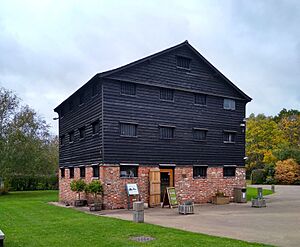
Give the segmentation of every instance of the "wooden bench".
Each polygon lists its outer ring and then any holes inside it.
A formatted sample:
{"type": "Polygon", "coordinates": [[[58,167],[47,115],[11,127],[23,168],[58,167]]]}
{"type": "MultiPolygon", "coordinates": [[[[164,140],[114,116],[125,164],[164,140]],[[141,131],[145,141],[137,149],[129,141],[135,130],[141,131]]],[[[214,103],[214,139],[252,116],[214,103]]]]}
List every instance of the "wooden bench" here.
{"type": "Polygon", "coordinates": [[[0,247],[3,247],[4,245],[5,234],[0,230],[0,247]]]}

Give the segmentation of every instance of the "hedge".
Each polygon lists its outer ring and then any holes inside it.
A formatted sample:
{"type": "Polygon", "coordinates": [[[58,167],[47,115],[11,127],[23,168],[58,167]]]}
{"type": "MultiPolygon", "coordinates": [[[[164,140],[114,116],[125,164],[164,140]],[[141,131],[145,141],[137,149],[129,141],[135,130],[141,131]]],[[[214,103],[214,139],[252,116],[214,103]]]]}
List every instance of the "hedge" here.
{"type": "Polygon", "coordinates": [[[58,178],[56,175],[50,176],[31,176],[17,175],[13,175],[9,180],[9,190],[12,191],[19,191],[40,190],[57,190],[58,188],[58,178]]]}

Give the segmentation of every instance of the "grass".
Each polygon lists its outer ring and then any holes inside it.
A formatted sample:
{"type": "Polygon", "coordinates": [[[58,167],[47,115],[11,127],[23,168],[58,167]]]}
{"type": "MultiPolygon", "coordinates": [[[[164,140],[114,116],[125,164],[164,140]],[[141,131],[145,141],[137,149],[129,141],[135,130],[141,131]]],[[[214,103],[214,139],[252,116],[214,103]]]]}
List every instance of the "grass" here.
{"type": "Polygon", "coordinates": [[[8,247],[28,246],[32,247],[39,246],[49,246],[53,247],[58,246],[149,246],[221,246],[225,247],[246,246],[266,246],[261,244],[250,243],[242,241],[225,238],[216,237],[147,224],[137,224],[132,222],[109,218],[91,215],[71,209],[58,207],[47,204],[50,201],[58,201],[58,191],[37,191],[35,192],[17,192],[4,196],[0,196],[0,228],[6,235],[5,246],[8,247]],[[146,243],[137,243],[128,239],[133,236],[152,236],[156,240],[146,243]]]}
{"type": "MultiPolygon", "coordinates": [[[[256,198],[257,196],[257,188],[249,187],[247,187],[247,201],[249,201],[253,198],[256,198]]],[[[268,195],[273,194],[272,190],[267,189],[263,189],[263,194],[264,196],[268,195]]]]}

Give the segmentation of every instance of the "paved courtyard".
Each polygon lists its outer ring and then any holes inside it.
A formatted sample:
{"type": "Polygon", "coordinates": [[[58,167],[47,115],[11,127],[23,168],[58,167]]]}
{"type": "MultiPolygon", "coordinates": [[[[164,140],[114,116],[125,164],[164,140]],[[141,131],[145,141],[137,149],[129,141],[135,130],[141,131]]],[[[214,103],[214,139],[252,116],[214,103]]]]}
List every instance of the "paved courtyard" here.
{"type": "MultiPolygon", "coordinates": [[[[276,186],[276,193],[267,197],[267,208],[251,208],[250,203],[244,204],[234,204],[218,206],[210,204],[199,205],[195,206],[195,215],[178,215],[177,209],[161,208],[153,208],[145,210],[145,222],[158,225],[213,235],[234,238],[254,242],[258,242],[280,246],[300,246],[300,186],[276,186]]],[[[132,212],[125,210],[111,210],[109,211],[101,211],[100,215],[128,220],[132,220],[132,212]]]]}

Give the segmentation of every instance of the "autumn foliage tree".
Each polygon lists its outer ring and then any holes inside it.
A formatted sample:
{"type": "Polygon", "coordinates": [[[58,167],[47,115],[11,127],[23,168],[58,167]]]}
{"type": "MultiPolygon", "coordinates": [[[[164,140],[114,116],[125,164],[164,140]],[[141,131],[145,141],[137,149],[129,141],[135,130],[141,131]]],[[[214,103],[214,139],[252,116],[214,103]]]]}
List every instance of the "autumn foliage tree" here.
{"type": "Polygon", "coordinates": [[[266,179],[266,182],[276,182],[275,172],[276,162],[293,158],[298,165],[300,161],[300,112],[297,110],[289,110],[283,109],[279,114],[274,117],[261,114],[256,115],[252,114],[249,117],[247,122],[246,143],[246,154],[248,158],[246,166],[247,171],[247,175],[249,178],[253,170],[259,170],[266,179]]]}
{"type": "Polygon", "coordinates": [[[278,183],[283,184],[293,184],[299,181],[300,181],[300,167],[298,163],[295,160],[291,159],[287,159],[289,160],[279,161],[276,163],[275,174],[275,178],[278,183]]]}

